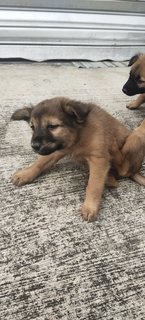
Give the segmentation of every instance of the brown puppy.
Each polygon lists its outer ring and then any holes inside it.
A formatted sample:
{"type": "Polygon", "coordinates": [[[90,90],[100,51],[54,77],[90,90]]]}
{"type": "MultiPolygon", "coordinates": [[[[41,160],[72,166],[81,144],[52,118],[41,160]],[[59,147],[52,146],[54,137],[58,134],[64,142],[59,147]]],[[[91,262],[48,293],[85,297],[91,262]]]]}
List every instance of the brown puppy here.
{"type": "Polygon", "coordinates": [[[116,150],[114,154],[114,156],[113,163],[119,176],[124,177],[132,177],[133,180],[142,185],[145,185],[145,177],[138,173],[142,165],[143,160],[145,156],[145,121],[144,119],[140,126],[134,129],[127,138],[121,150],[116,150]]]}
{"type": "Polygon", "coordinates": [[[137,54],[131,58],[129,62],[129,66],[132,66],[128,80],[123,87],[123,92],[129,96],[134,96],[132,95],[140,94],[138,98],[137,99],[130,102],[127,106],[130,109],[134,109],[138,108],[141,104],[145,102],[145,54],[137,54]]]}
{"type": "Polygon", "coordinates": [[[89,178],[86,190],[86,195],[82,210],[82,213],[85,220],[92,221],[95,219],[98,212],[101,197],[105,184],[116,186],[116,178],[118,175],[129,176],[141,184],[145,184],[145,178],[141,177],[138,172],[142,162],[145,151],[145,128],[142,133],[141,126],[138,135],[138,129],[134,132],[138,140],[136,149],[130,142],[131,136],[129,130],[123,126],[120,122],[99,107],[94,104],[80,102],[61,97],[43,101],[32,108],[25,108],[17,110],[12,116],[12,120],[23,120],[28,121],[33,131],[31,143],[33,149],[41,155],[36,162],[29,167],[15,173],[12,178],[12,181],[15,185],[20,186],[31,182],[41,174],[45,172],[60,159],[69,154],[73,159],[78,161],[83,160],[88,164],[89,170],[89,178]],[[127,149],[131,155],[126,159],[127,149]],[[122,165],[125,164],[125,169],[122,165]]]}

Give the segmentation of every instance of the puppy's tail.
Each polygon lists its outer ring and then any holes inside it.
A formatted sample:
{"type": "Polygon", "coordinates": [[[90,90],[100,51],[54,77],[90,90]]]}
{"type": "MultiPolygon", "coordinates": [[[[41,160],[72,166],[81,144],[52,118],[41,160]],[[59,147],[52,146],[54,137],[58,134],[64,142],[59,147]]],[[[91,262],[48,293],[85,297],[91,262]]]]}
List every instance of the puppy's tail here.
{"type": "Polygon", "coordinates": [[[140,174],[141,173],[138,173],[134,174],[131,178],[136,182],[141,185],[144,185],[145,187],[145,177],[140,174]]]}

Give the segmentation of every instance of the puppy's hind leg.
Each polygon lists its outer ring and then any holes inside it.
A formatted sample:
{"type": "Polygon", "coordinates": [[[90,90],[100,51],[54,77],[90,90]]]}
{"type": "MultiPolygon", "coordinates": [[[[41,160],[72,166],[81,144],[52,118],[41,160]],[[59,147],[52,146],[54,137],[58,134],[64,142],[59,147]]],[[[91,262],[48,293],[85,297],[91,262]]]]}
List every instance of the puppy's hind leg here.
{"type": "Polygon", "coordinates": [[[114,175],[110,173],[109,173],[105,183],[106,186],[112,188],[116,188],[118,186],[118,182],[114,175]]]}
{"type": "Polygon", "coordinates": [[[135,182],[136,182],[141,185],[145,186],[145,177],[140,174],[141,173],[137,173],[135,174],[131,177],[135,182]]]}

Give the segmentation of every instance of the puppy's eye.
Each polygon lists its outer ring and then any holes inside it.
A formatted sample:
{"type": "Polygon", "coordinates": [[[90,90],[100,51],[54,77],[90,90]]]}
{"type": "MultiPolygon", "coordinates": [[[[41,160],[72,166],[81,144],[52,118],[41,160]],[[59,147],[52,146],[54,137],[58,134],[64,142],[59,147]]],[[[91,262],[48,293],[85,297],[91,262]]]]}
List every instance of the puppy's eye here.
{"type": "Polygon", "coordinates": [[[58,128],[60,126],[57,124],[51,124],[47,125],[47,129],[49,130],[52,130],[58,128]]]}

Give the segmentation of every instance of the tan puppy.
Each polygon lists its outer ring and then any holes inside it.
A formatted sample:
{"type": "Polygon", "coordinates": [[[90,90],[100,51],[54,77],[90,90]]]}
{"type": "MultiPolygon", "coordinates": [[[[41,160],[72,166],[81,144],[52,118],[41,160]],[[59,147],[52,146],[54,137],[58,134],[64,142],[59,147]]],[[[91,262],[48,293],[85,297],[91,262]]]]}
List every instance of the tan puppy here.
{"type": "Polygon", "coordinates": [[[82,210],[82,214],[85,220],[92,221],[96,218],[99,208],[101,196],[104,189],[105,184],[115,187],[117,183],[116,178],[119,176],[130,176],[136,181],[145,185],[145,179],[138,173],[141,166],[145,151],[145,133],[144,125],[132,132],[131,136],[128,129],[123,126],[120,122],[96,105],[91,103],[84,103],[60,97],[44,101],[32,108],[25,108],[17,110],[12,116],[12,120],[25,120],[29,123],[33,131],[31,145],[34,150],[41,155],[35,163],[28,167],[15,173],[12,178],[12,181],[15,185],[20,186],[31,182],[41,174],[45,172],[60,159],[69,154],[75,161],[84,161],[88,164],[89,170],[89,178],[86,190],[86,195],[82,210]],[[132,146],[132,134],[136,136],[136,144],[132,146]]]}
{"type": "Polygon", "coordinates": [[[129,62],[129,66],[132,66],[128,80],[123,87],[123,92],[129,96],[134,96],[132,95],[140,94],[137,99],[130,102],[127,106],[130,109],[134,109],[138,108],[141,104],[145,102],[145,54],[137,54],[131,58],[129,62]]]}

